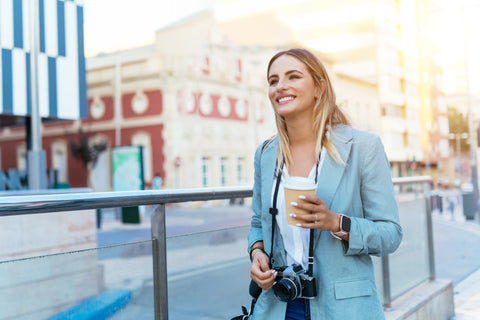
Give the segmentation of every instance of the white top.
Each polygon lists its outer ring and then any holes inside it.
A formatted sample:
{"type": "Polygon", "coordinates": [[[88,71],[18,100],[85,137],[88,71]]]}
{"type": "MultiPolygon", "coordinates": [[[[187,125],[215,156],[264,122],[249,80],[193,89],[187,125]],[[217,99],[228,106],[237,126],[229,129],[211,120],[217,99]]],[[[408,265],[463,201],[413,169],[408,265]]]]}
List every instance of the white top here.
{"type": "MultiPolygon", "coordinates": [[[[284,168],[281,181],[279,187],[277,198],[277,205],[278,213],[276,219],[278,225],[281,233],[285,250],[286,251],[287,265],[291,265],[295,263],[302,265],[305,270],[308,268],[308,254],[310,229],[292,226],[287,224],[286,217],[285,197],[284,190],[285,176],[288,176],[287,168],[284,168]]],[[[322,149],[320,160],[317,171],[315,172],[316,163],[312,168],[307,178],[310,179],[314,184],[315,178],[315,173],[317,174],[317,185],[318,185],[321,169],[323,165],[325,150],[323,147],[322,149]]],[[[276,183],[274,181],[272,192],[272,205],[273,203],[273,197],[276,183]]]]}

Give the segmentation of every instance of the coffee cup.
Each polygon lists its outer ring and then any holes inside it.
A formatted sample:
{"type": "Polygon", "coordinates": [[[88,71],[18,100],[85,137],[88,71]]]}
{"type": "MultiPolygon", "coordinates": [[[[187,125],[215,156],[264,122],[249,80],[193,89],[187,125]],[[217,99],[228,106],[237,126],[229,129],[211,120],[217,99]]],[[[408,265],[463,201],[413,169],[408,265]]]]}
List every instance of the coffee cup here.
{"type": "Polygon", "coordinates": [[[317,187],[313,180],[307,178],[301,177],[286,177],[284,184],[285,199],[287,220],[286,220],[288,225],[295,226],[299,223],[305,222],[304,221],[291,217],[290,214],[293,213],[297,215],[310,214],[310,212],[291,205],[291,202],[301,203],[306,201],[299,198],[300,195],[315,195],[316,189],[317,187]]]}

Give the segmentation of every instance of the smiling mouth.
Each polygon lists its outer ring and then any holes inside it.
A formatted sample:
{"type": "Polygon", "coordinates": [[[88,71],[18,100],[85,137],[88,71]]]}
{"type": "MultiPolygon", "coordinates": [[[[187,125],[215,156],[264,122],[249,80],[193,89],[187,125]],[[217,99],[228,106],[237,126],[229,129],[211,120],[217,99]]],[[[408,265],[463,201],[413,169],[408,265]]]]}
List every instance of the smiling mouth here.
{"type": "Polygon", "coordinates": [[[293,100],[294,100],[295,97],[291,96],[287,96],[289,97],[283,97],[277,100],[280,104],[285,103],[287,103],[293,100]]]}

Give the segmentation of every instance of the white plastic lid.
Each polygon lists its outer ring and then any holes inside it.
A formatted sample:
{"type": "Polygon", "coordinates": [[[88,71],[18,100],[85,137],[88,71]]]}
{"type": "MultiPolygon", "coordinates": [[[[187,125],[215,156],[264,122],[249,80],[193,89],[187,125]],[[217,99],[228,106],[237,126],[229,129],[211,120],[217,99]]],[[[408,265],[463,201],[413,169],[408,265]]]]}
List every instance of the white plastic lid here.
{"type": "Polygon", "coordinates": [[[286,188],[296,190],[309,190],[316,189],[317,187],[314,181],[311,179],[303,177],[296,176],[292,176],[290,177],[285,177],[284,184],[284,188],[286,188]]]}

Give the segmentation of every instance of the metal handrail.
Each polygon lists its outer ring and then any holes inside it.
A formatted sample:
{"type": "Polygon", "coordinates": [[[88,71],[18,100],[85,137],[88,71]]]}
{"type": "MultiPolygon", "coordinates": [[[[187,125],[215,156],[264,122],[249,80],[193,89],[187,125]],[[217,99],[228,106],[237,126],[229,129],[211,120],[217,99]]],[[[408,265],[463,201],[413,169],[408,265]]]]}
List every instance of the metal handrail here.
{"type": "Polygon", "coordinates": [[[165,203],[174,203],[196,201],[202,201],[235,198],[243,198],[252,196],[252,187],[221,187],[218,188],[184,189],[129,191],[107,192],[77,193],[46,195],[12,196],[6,197],[0,197],[0,216],[8,216],[26,214],[44,213],[66,211],[105,208],[160,204],[165,203]]]}
{"type": "MultiPolygon", "coordinates": [[[[179,189],[106,192],[52,194],[42,195],[8,196],[0,197],[0,216],[6,216],[26,214],[42,213],[103,208],[120,207],[143,205],[149,205],[165,203],[174,203],[196,201],[216,200],[233,198],[252,197],[252,187],[220,187],[218,188],[179,189]]],[[[433,183],[432,177],[426,176],[417,176],[415,177],[401,177],[392,179],[394,185],[399,185],[415,183],[433,183]]]]}
{"type": "Polygon", "coordinates": [[[425,183],[433,185],[433,181],[432,177],[428,176],[412,176],[410,177],[397,177],[392,179],[394,185],[410,184],[415,183],[425,183]]]}
{"type": "MultiPolygon", "coordinates": [[[[0,216],[9,216],[92,209],[149,205],[158,205],[151,217],[151,231],[153,247],[155,306],[155,319],[168,320],[167,266],[166,261],[166,239],[165,204],[172,203],[229,199],[234,198],[245,198],[252,197],[253,193],[252,187],[221,187],[219,188],[184,189],[108,192],[76,193],[34,195],[12,196],[0,196],[0,216]]],[[[427,196],[427,225],[429,236],[428,240],[430,269],[430,279],[435,279],[432,226],[430,202],[427,196]]],[[[391,308],[391,294],[388,256],[382,257],[384,294],[384,307],[391,308]]],[[[433,179],[428,176],[417,176],[415,177],[401,177],[392,179],[394,185],[417,184],[427,183],[433,188],[433,179]]]]}

